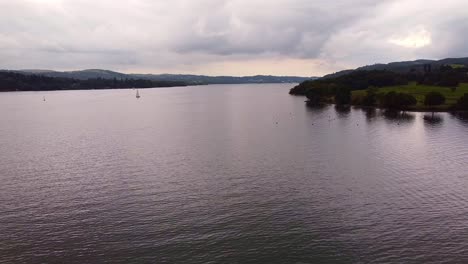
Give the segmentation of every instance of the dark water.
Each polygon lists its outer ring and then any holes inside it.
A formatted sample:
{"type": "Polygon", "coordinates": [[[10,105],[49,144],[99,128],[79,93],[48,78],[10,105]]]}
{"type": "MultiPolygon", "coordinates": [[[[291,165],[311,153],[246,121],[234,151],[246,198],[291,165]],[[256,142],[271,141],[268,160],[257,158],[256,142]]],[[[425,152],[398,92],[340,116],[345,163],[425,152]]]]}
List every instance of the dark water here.
{"type": "Polygon", "coordinates": [[[142,99],[136,101],[133,90],[85,91],[69,91],[38,93],[0,93],[0,263],[468,263],[468,118],[441,113],[430,119],[430,114],[417,113],[399,116],[384,112],[328,107],[311,109],[304,104],[304,98],[288,96],[289,85],[216,86],[141,90],[142,99]]]}

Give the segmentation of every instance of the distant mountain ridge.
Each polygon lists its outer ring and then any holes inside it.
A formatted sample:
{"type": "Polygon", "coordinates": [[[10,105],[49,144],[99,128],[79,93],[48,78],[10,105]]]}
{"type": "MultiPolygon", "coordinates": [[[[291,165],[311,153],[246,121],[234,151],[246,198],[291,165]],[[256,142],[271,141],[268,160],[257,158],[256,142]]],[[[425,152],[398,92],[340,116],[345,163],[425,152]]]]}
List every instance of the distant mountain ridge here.
{"type": "Polygon", "coordinates": [[[36,70],[32,73],[26,74],[22,72],[8,71],[0,71],[0,92],[17,91],[37,91],[60,90],[79,90],[102,89],[126,89],[134,87],[141,88],[169,87],[182,86],[187,86],[186,82],[172,81],[158,81],[143,79],[128,79],[130,78],[121,79],[111,78],[113,79],[97,78],[93,78],[82,80],[74,78],[56,77],[51,77],[40,74],[35,74],[38,72],[44,73],[43,70],[36,70]]]}
{"type": "Polygon", "coordinates": [[[282,76],[263,75],[247,76],[240,77],[232,76],[209,76],[201,75],[179,74],[127,74],[108,70],[96,69],[89,69],[77,71],[58,71],[38,69],[25,69],[23,70],[16,70],[12,72],[18,72],[18,73],[39,75],[48,77],[67,78],[83,80],[99,78],[108,79],[142,79],[156,81],[176,81],[194,85],[205,84],[231,84],[254,83],[299,83],[303,81],[318,78],[316,77],[282,76]]]}
{"type": "Polygon", "coordinates": [[[354,69],[345,70],[323,76],[322,78],[332,78],[340,76],[356,71],[365,70],[363,71],[378,70],[387,70],[399,73],[406,73],[411,71],[422,72],[424,71],[424,65],[429,64],[434,68],[437,68],[443,65],[452,65],[456,64],[468,66],[468,57],[463,57],[461,58],[449,58],[438,60],[418,59],[420,60],[409,61],[393,62],[385,64],[377,64],[364,66],[354,69]]]}

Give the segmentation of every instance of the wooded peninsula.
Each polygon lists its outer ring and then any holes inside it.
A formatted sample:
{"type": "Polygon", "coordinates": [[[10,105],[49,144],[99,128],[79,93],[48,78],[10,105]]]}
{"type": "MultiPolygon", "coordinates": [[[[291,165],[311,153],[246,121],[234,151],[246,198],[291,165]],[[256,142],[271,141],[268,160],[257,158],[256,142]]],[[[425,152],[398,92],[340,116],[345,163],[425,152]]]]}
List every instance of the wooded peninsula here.
{"type": "Polygon", "coordinates": [[[111,79],[99,78],[94,78],[83,80],[70,78],[50,77],[39,75],[30,75],[4,71],[0,73],[0,91],[36,91],[59,90],[78,90],[101,89],[119,89],[136,87],[139,88],[164,87],[184,86],[188,85],[184,82],[174,81],[157,81],[141,79],[119,79],[115,78],[111,79]]]}
{"type": "Polygon", "coordinates": [[[327,103],[342,105],[352,105],[370,107],[376,107],[404,111],[447,111],[468,110],[468,65],[462,64],[428,63],[421,63],[417,64],[410,64],[406,67],[401,67],[396,70],[390,66],[371,67],[337,73],[314,80],[305,81],[290,90],[291,95],[302,95],[308,97],[308,103],[313,105],[327,103]]]}
{"type": "Polygon", "coordinates": [[[197,85],[222,84],[288,83],[298,83],[315,77],[283,76],[260,75],[250,76],[215,76],[180,74],[131,74],[99,69],[90,69],[74,71],[33,70],[0,70],[0,92],[5,91],[35,91],[58,90],[77,90],[100,89],[143,88],[166,87],[197,85]]]}

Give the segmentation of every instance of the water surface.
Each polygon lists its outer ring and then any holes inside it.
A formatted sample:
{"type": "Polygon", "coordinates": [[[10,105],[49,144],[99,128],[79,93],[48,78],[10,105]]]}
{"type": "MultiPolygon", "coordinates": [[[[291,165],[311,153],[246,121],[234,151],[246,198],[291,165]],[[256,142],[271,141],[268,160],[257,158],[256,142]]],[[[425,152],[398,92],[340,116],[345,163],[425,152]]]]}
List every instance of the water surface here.
{"type": "Polygon", "coordinates": [[[71,91],[0,93],[0,263],[468,263],[468,120],[458,115],[413,113],[398,115],[379,111],[333,107],[312,108],[306,106],[303,97],[288,96],[287,91],[293,85],[220,85],[139,90],[142,98],[136,100],[134,90],[71,91]]]}

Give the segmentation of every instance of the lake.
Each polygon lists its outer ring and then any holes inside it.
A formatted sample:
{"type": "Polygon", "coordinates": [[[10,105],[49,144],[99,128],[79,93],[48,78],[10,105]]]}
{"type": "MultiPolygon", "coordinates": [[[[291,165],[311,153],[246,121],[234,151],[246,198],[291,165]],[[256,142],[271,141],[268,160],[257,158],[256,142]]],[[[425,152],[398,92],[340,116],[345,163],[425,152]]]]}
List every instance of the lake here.
{"type": "Polygon", "coordinates": [[[316,108],[306,106],[305,98],[287,95],[292,84],[257,84],[253,85],[218,85],[140,90],[141,98],[136,100],[134,90],[109,90],[0,93],[0,263],[468,263],[468,118],[447,113],[410,113],[397,115],[383,111],[327,106],[316,108]]]}

